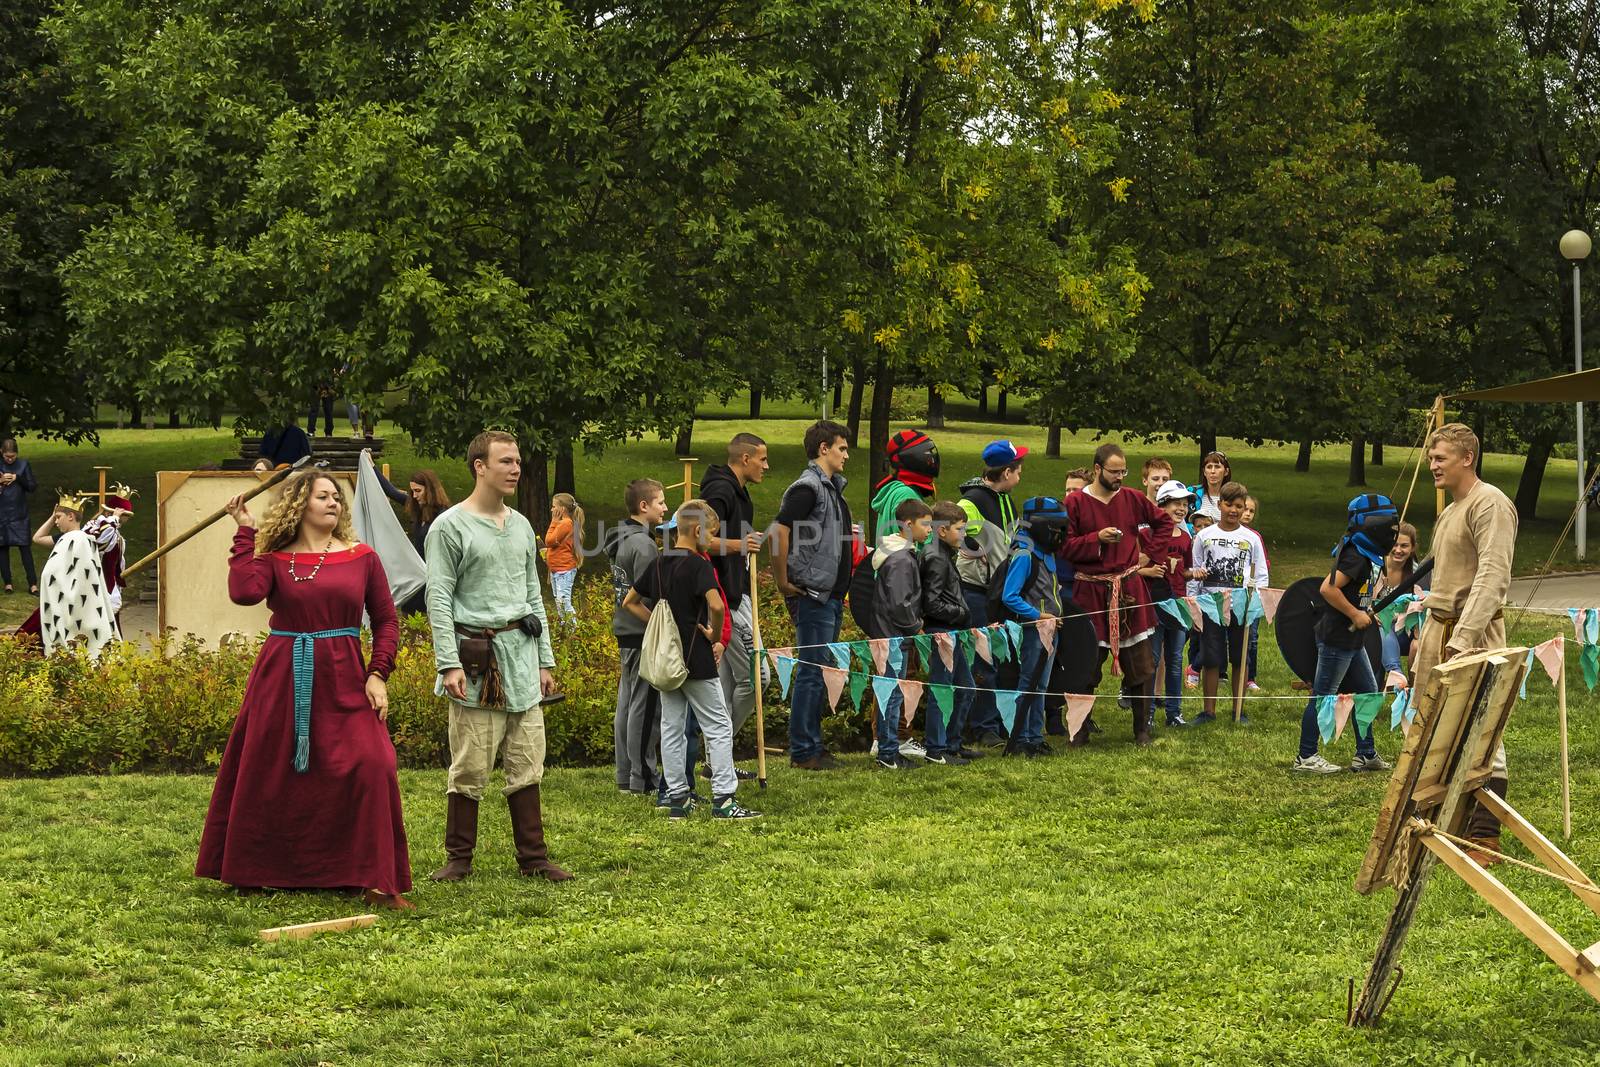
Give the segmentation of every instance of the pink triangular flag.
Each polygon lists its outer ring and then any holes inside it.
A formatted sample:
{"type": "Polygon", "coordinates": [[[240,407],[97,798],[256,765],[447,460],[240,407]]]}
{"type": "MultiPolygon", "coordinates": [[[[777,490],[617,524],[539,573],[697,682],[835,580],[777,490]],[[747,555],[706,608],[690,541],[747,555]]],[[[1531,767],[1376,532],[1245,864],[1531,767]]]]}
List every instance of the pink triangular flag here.
{"type": "Polygon", "coordinates": [[[847,684],[849,675],[847,671],[833,666],[822,666],[822,672],[830,708],[836,711],[839,700],[847,684]]]}
{"type": "Polygon", "coordinates": [[[883,676],[886,669],[888,650],[888,638],[874,639],[869,641],[869,648],[875,671],[878,676],[883,676]]]}
{"type": "Polygon", "coordinates": [[[1047,653],[1053,653],[1055,649],[1055,637],[1058,620],[1054,617],[1041,617],[1037,623],[1037,631],[1040,642],[1047,653]]]}
{"type": "Polygon", "coordinates": [[[1386,689],[1397,690],[1405,688],[1407,685],[1406,677],[1402,672],[1392,670],[1387,673],[1384,684],[1386,689]]]}
{"type": "Polygon", "coordinates": [[[1258,591],[1263,611],[1264,620],[1269,624],[1273,623],[1284,591],[1280,589],[1263,588],[1258,591]]]}
{"type": "Polygon", "coordinates": [[[1560,633],[1535,648],[1535,655],[1546,671],[1552,684],[1556,683],[1560,674],[1564,668],[1564,635],[1560,633]]]}
{"type": "Polygon", "coordinates": [[[1096,697],[1091,695],[1066,694],[1067,721],[1068,737],[1075,737],[1092,710],[1096,697]]]}
{"type": "Polygon", "coordinates": [[[1354,694],[1338,694],[1335,704],[1335,741],[1339,738],[1352,713],[1354,702],[1354,694]]]}
{"type": "Polygon", "coordinates": [[[768,649],[767,655],[773,671],[778,671],[778,661],[779,657],[793,659],[794,657],[794,649],[792,648],[768,649]]]}
{"type": "Polygon", "coordinates": [[[940,631],[933,635],[935,646],[947,672],[954,672],[954,652],[955,638],[953,633],[948,631],[940,631]]]}
{"type": "Polygon", "coordinates": [[[975,652],[984,662],[992,664],[993,658],[988,631],[984,628],[976,628],[972,630],[975,652]]]}
{"type": "Polygon", "coordinates": [[[1233,625],[1232,602],[1232,590],[1223,590],[1219,592],[1219,602],[1218,609],[1219,617],[1223,620],[1222,625],[1227,626],[1233,625]]]}
{"type": "Polygon", "coordinates": [[[1193,621],[1196,628],[1203,627],[1203,621],[1205,617],[1201,609],[1198,597],[1191,596],[1183,598],[1190,609],[1190,616],[1193,621]]]}
{"type": "Polygon", "coordinates": [[[899,688],[903,698],[903,725],[910,726],[916,711],[923,697],[924,687],[922,682],[910,679],[901,679],[899,683],[899,688]]]}
{"type": "Polygon", "coordinates": [[[1426,593],[1417,594],[1418,599],[1408,603],[1400,618],[1403,619],[1408,617],[1428,610],[1428,606],[1425,602],[1426,593]]]}

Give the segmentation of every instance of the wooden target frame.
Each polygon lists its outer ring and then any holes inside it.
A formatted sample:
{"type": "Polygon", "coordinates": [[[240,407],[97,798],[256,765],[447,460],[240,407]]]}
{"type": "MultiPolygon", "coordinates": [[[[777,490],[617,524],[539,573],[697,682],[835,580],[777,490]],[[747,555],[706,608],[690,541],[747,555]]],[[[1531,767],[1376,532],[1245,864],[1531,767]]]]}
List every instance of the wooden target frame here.
{"type": "Polygon", "coordinates": [[[1513,808],[1488,788],[1495,756],[1527,668],[1527,648],[1508,648],[1457,657],[1434,668],[1390,780],[1374,831],[1355,883],[1357,891],[1367,895],[1386,884],[1399,892],[1359,999],[1352,993],[1348,1016],[1349,1025],[1376,1025],[1404,973],[1397,961],[1433,866],[1442,861],[1592,996],[1600,1001],[1600,942],[1580,952],[1455,841],[1464,832],[1473,800],[1490,812],[1545,865],[1537,870],[1562,882],[1596,914],[1600,916],[1600,887],[1513,808]]]}

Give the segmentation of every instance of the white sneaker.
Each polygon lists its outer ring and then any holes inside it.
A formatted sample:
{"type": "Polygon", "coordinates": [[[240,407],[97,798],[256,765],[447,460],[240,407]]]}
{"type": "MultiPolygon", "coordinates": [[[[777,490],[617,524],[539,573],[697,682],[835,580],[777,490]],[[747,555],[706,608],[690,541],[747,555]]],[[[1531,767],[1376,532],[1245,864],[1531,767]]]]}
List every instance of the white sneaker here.
{"type": "Polygon", "coordinates": [[[1297,772],[1317,774],[1326,774],[1339,773],[1343,768],[1330,762],[1319,754],[1314,754],[1310,757],[1296,758],[1291,770],[1297,772]]]}
{"type": "Polygon", "coordinates": [[[873,740],[868,754],[872,757],[876,757],[878,752],[878,744],[877,740],[873,740]]]}
{"type": "Polygon", "coordinates": [[[1350,765],[1350,771],[1355,772],[1376,772],[1392,770],[1392,764],[1375,754],[1369,757],[1355,756],[1350,765]]]}
{"type": "Polygon", "coordinates": [[[899,744],[899,749],[902,756],[914,759],[926,759],[926,749],[922,744],[910,739],[902,739],[899,744]]]}

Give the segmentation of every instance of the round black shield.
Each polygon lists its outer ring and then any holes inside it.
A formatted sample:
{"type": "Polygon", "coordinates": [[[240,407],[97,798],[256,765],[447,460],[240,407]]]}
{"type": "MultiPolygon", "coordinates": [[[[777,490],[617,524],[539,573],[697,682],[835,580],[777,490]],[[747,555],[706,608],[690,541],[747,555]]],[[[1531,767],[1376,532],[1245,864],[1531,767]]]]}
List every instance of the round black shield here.
{"type": "MultiPolygon", "coordinates": [[[[1315,630],[1317,621],[1328,608],[1320,593],[1322,577],[1308,577],[1294,582],[1285,591],[1274,620],[1277,644],[1286,663],[1297,678],[1309,684],[1313,681],[1317,663],[1315,630]]],[[[1364,645],[1376,679],[1382,684],[1382,640],[1378,626],[1368,626],[1364,634],[1364,645]]],[[[1348,677],[1340,687],[1340,692],[1355,692],[1354,684],[1348,677]]]]}

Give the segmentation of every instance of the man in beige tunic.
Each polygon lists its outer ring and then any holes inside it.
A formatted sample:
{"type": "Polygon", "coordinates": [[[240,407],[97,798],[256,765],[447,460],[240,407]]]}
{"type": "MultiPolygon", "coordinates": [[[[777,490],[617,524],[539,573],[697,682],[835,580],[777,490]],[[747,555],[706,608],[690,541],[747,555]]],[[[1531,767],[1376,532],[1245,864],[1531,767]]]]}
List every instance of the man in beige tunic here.
{"type": "MultiPolygon", "coordinates": [[[[1508,592],[1518,523],[1515,507],[1502,491],[1477,476],[1476,466],[1481,443],[1465,424],[1453,423],[1438,428],[1428,438],[1427,457],[1436,488],[1445,489],[1453,499],[1438,518],[1432,538],[1433,575],[1431,589],[1425,601],[1430,609],[1412,659],[1417,686],[1425,687],[1433,667],[1461,653],[1505,647],[1506,637],[1502,608],[1508,592]]],[[[1485,848],[1499,851],[1500,823],[1486,810],[1473,804],[1466,835],[1485,848]]],[[[1487,787],[1502,797],[1507,794],[1506,756],[1503,743],[1495,753],[1493,774],[1487,787]]],[[[1500,861],[1478,850],[1473,856],[1486,866],[1500,861]]]]}

